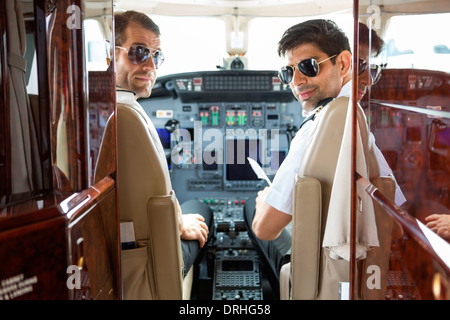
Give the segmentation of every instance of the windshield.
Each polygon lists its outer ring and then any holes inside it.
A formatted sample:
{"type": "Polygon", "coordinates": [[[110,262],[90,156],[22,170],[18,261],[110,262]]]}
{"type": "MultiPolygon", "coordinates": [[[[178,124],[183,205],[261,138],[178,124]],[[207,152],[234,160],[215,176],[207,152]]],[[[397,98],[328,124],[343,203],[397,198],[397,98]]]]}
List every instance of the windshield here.
{"type": "MultiPolygon", "coordinates": [[[[162,49],[166,58],[165,62],[158,71],[159,76],[170,74],[197,71],[211,71],[227,67],[226,59],[230,57],[226,50],[226,29],[224,20],[219,17],[186,17],[154,15],[149,15],[159,26],[161,31],[162,49]]],[[[450,30],[450,12],[441,14],[393,16],[386,27],[386,31],[382,36],[385,42],[384,50],[376,59],[376,63],[381,64],[388,68],[409,68],[434,70],[450,72],[450,37],[442,33],[442,30],[450,30]],[[423,25],[429,26],[429,30],[437,30],[433,33],[424,32],[423,25]]],[[[328,15],[301,17],[261,17],[251,19],[248,26],[248,48],[245,58],[246,63],[245,68],[251,70],[277,70],[286,63],[277,55],[277,44],[285,30],[293,25],[309,19],[326,18],[335,21],[347,35],[351,46],[353,45],[353,19],[351,13],[337,13],[328,15]]],[[[105,43],[96,21],[86,20],[90,31],[86,36],[87,48],[87,58],[89,70],[103,70],[107,67],[105,43]]]]}
{"type": "MultiPolygon", "coordinates": [[[[225,23],[218,17],[175,17],[152,15],[150,17],[159,25],[161,32],[162,49],[166,58],[165,62],[158,71],[159,76],[175,73],[216,70],[224,66],[224,59],[230,57],[226,51],[226,34],[225,23]]],[[[284,63],[277,53],[277,44],[285,30],[293,25],[316,17],[290,17],[288,18],[254,18],[249,23],[248,50],[245,56],[247,60],[247,70],[278,70],[284,63]]],[[[352,36],[353,20],[351,14],[333,14],[335,15],[320,16],[333,20],[342,28],[349,38],[352,45],[352,36]]]]}
{"type": "Polygon", "coordinates": [[[405,15],[392,17],[390,22],[387,28],[385,40],[385,51],[381,58],[388,68],[405,68],[424,69],[450,72],[450,36],[443,30],[450,30],[450,13],[444,13],[442,14],[414,15],[405,15]],[[435,32],[428,32],[431,30],[435,32]]]}

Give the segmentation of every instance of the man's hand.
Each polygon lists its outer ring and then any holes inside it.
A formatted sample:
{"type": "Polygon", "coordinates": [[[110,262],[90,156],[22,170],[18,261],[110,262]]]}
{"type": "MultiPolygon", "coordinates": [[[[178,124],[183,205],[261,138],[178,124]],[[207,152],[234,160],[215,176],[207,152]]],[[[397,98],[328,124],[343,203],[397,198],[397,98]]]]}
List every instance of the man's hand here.
{"type": "Polygon", "coordinates": [[[431,215],[426,217],[425,220],[427,222],[426,226],[443,238],[449,242],[450,242],[450,215],[448,214],[433,214],[431,215]]]}
{"type": "Polygon", "coordinates": [[[208,227],[204,221],[204,217],[199,214],[192,213],[192,214],[182,214],[183,224],[180,236],[184,240],[198,240],[201,248],[204,246],[207,241],[209,232],[208,227]]]}

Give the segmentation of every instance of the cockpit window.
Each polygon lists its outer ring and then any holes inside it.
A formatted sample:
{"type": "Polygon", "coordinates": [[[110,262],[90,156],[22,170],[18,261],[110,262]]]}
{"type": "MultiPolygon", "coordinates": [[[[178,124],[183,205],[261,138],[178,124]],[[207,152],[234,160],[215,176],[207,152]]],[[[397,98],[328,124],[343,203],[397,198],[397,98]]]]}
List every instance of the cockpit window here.
{"type": "Polygon", "coordinates": [[[385,39],[385,48],[383,54],[381,55],[382,63],[386,63],[386,68],[401,68],[424,69],[450,72],[450,37],[446,34],[444,30],[450,30],[450,13],[445,13],[441,14],[415,15],[405,15],[392,17],[387,29],[385,39]]]}
{"type": "MultiPolygon", "coordinates": [[[[162,49],[166,58],[166,62],[158,71],[159,76],[168,74],[197,71],[205,71],[216,70],[229,67],[229,55],[226,47],[227,39],[225,23],[218,17],[173,17],[157,15],[150,16],[159,26],[161,31],[162,49]]],[[[277,44],[286,29],[296,24],[315,17],[286,17],[280,18],[264,17],[250,19],[248,26],[248,44],[245,56],[245,68],[251,70],[278,70],[283,63],[277,53],[277,44]]],[[[353,31],[353,21],[351,12],[343,14],[331,14],[323,17],[333,20],[341,27],[348,36],[352,45],[353,31]]]]}
{"type": "Polygon", "coordinates": [[[108,40],[106,42],[105,36],[102,31],[100,23],[96,20],[92,19],[88,19],[84,21],[85,28],[90,31],[85,33],[86,50],[87,66],[88,71],[103,71],[107,69],[108,65],[109,51],[110,49],[108,40]]]}
{"type": "Polygon", "coordinates": [[[160,28],[161,32],[161,48],[165,56],[165,62],[158,71],[158,76],[177,73],[197,71],[203,71],[218,70],[217,66],[221,67],[223,63],[222,59],[226,57],[225,26],[224,22],[218,18],[204,17],[175,17],[152,15],[150,16],[160,28]]]}

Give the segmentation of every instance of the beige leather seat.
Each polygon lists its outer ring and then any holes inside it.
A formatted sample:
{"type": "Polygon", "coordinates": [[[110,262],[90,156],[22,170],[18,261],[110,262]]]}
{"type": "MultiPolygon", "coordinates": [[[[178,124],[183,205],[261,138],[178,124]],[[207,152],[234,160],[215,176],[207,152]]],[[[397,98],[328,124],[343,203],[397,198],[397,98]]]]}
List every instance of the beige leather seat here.
{"type": "Polygon", "coordinates": [[[121,253],[123,285],[123,295],[125,299],[189,299],[192,282],[192,270],[183,278],[184,273],[177,215],[175,211],[177,200],[172,188],[165,155],[155,127],[142,108],[135,100],[133,93],[126,91],[117,91],[118,176],[120,218],[121,222],[132,222],[134,229],[137,248],[124,250],[121,253]]]}
{"type": "MultiPolygon", "coordinates": [[[[280,277],[280,299],[339,299],[339,282],[349,282],[349,261],[343,258],[337,258],[329,248],[324,246],[324,240],[328,221],[329,225],[327,232],[333,233],[332,237],[338,235],[347,242],[350,223],[350,203],[351,197],[349,193],[351,182],[351,155],[349,145],[351,141],[348,137],[351,121],[351,114],[347,114],[347,110],[351,110],[349,104],[349,98],[341,97],[328,104],[318,115],[314,122],[315,130],[310,145],[307,149],[296,180],[294,195],[292,230],[292,245],[290,262],[282,267],[280,277]],[[347,201],[345,206],[338,202],[336,204],[335,199],[347,201]],[[342,140],[345,134],[347,139],[342,140]]],[[[377,176],[379,171],[375,155],[368,143],[368,130],[365,117],[362,109],[358,107],[358,118],[361,151],[364,155],[363,162],[368,180],[372,181],[377,176]]],[[[374,217],[381,208],[375,207],[374,217]]],[[[391,245],[384,240],[384,248],[391,245]]],[[[373,217],[372,222],[376,219],[378,225],[378,218],[373,217]]],[[[360,197],[366,197],[363,191],[360,197]]],[[[370,226],[370,221],[365,223],[370,226]]]]}

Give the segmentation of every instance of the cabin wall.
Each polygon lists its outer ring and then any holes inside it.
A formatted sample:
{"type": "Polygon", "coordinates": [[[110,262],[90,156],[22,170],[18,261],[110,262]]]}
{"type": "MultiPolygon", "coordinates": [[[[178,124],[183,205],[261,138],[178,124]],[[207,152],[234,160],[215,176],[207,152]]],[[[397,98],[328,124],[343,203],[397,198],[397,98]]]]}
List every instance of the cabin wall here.
{"type": "MultiPolygon", "coordinates": [[[[8,54],[12,49],[11,43],[20,42],[8,33],[12,22],[5,9],[5,5],[21,5],[21,0],[8,0],[0,3],[0,77],[0,177],[2,182],[0,188],[0,238],[2,242],[0,257],[9,263],[0,266],[0,278],[3,299],[121,299],[120,257],[116,170],[117,165],[115,127],[108,137],[107,141],[103,141],[104,130],[99,130],[99,125],[89,121],[89,113],[103,115],[105,122],[115,110],[114,66],[107,71],[89,75],[86,64],[85,34],[84,21],[87,16],[92,16],[91,8],[99,9],[97,1],[51,1],[37,0],[31,5],[27,2],[26,23],[17,19],[35,42],[28,50],[36,48],[37,64],[37,94],[28,95],[27,90],[17,91],[17,98],[31,101],[28,109],[29,123],[19,122],[11,115],[15,107],[10,98],[10,68],[6,62],[8,54]],[[19,177],[14,169],[16,156],[12,147],[15,136],[11,128],[16,128],[25,136],[35,130],[30,149],[38,163],[36,170],[25,170],[24,181],[31,181],[28,188],[18,189],[14,187],[19,177]],[[110,157],[103,170],[96,168],[96,157],[90,151],[91,140],[98,146],[108,146],[110,157]],[[29,284],[24,291],[13,290],[14,284],[18,285],[25,281],[29,284]],[[5,289],[7,283],[12,285],[5,289]]],[[[112,2],[103,2],[102,19],[110,28],[112,19],[112,2]]],[[[25,56],[32,59],[33,53],[25,56]]]]}

